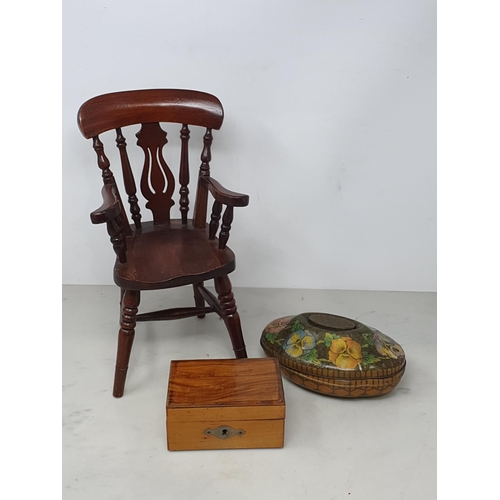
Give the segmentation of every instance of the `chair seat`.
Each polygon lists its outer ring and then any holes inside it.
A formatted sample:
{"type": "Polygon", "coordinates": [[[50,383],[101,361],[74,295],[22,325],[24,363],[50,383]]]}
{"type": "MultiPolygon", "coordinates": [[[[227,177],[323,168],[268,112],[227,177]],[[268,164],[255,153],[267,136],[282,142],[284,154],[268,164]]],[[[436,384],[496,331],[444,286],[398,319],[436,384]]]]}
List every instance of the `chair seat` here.
{"type": "Polygon", "coordinates": [[[192,220],[188,220],[187,226],[183,227],[180,220],[172,220],[170,224],[160,225],[155,225],[151,222],[143,223],[141,229],[135,231],[133,235],[127,237],[127,263],[121,263],[117,259],[114,270],[114,281],[120,287],[132,290],[149,290],[167,288],[190,284],[207,280],[230,273],[235,270],[235,254],[227,247],[223,249],[218,249],[218,239],[208,240],[208,229],[195,229],[192,224],[192,220]]]}

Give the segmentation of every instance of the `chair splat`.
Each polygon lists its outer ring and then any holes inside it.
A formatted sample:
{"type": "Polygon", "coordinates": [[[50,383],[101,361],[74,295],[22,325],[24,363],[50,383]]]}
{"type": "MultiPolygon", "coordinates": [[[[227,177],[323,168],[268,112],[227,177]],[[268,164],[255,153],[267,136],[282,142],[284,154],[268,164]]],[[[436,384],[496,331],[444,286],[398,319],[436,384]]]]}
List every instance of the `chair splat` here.
{"type": "Polygon", "coordinates": [[[175,179],[162,154],[162,148],[168,142],[166,132],[160,127],[159,123],[143,123],[141,129],[136,135],[138,139],[137,144],[144,150],[145,160],[140,184],[143,196],[148,200],[146,207],[150,209],[153,213],[154,225],[170,223],[170,210],[174,203],[172,196],[175,186],[175,179]]]}

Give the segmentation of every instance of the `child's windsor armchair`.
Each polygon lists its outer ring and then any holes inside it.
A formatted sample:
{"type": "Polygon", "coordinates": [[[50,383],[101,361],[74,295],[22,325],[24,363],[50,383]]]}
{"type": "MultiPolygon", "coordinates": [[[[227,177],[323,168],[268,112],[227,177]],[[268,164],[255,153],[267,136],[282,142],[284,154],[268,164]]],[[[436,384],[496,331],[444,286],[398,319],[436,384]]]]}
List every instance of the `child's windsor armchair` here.
{"type": "Polygon", "coordinates": [[[92,141],[104,182],[102,206],[90,214],[93,224],[105,223],[117,258],[114,269],[114,281],[121,289],[121,316],[113,395],[120,398],[123,394],[127,370],[137,321],[177,319],[195,316],[202,318],[206,313],[215,312],[223,319],[228,330],[236,358],[246,358],[246,353],[239,316],[228,276],[235,268],[235,255],[227,246],[234,207],[249,205],[249,196],[224,189],[210,174],[212,130],[221,128],[223,120],[223,109],[219,100],[210,94],[188,90],[156,89],[119,92],[97,96],[83,104],[78,113],[78,124],[83,136],[92,141]],[[165,289],[184,285],[193,285],[195,307],[177,308],[137,315],[141,290],[165,289]],[[181,124],[180,134],[181,142],[179,177],[179,198],[180,219],[171,219],[175,182],[174,177],[163,157],[162,150],[168,140],[159,122],[172,122],[181,124]],[[121,127],[140,125],[137,144],[144,150],[145,159],[139,186],[146,201],[145,207],[151,210],[153,221],[143,222],[134,178],[128,157],[126,141],[121,127]],[[188,143],[190,135],[189,125],[205,127],[193,217],[189,218],[189,177],[188,143]],[[116,144],[119,150],[125,190],[130,208],[131,222],[128,217],[99,134],[116,129],[116,144]],[[207,204],[209,191],[214,199],[210,221],[207,226],[207,204]],[[217,297],[204,287],[204,281],[214,279],[217,297]],[[220,231],[216,238],[223,206],[225,206],[220,231]]]}

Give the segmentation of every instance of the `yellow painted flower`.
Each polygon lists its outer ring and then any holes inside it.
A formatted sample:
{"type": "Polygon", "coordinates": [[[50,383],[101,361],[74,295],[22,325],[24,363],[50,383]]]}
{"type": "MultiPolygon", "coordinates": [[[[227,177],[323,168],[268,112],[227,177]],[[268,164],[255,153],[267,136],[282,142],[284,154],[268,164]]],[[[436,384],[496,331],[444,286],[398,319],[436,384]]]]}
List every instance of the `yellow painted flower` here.
{"type": "Polygon", "coordinates": [[[314,348],[316,344],[316,341],[314,337],[309,331],[299,330],[291,335],[287,340],[284,348],[287,354],[293,357],[297,357],[301,356],[314,348]]]}
{"type": "Polygon", "coordinates": [[[340,368],[347,369],[354,369],[362,362],[362,352],[360,344],[347,337],[337,339],[333,339],[330,347],[329,356],[330,361],[340,368]]]}

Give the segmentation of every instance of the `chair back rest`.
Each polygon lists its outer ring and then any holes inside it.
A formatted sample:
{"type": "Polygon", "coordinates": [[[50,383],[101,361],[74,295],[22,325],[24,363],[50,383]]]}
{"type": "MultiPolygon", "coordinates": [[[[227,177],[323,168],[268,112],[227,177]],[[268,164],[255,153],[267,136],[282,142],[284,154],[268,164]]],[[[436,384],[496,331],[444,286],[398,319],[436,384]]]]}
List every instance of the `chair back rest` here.
{"type": "MultiPolygon", "coordinates": [[[[204,145],[201,157],[200,176],[210,176],[212,129],[220,129],[223,121],[223,109],[221,103],[215,96],[198,91],[169,89],[153,89],[118,92],[101,95],[90,99],[81,106],[78,113],[78,125],[84,137],[93,139],[93,145],[102,174],[104,183],[116,186],[116,182],[110,168],[110,163],[104,152],[104,147],[98,135],[109,130],[116,129],[116,144],[119,149],[124,183],[127,194],[132,218],[137,228],[141,228],[141,215],[136,192],[136,186],[127,152],[127,145],[121,129],[127,125],[140,124],[141,128],[137,134],[137,143],[144,151],[144,164],[140,181],[141,192],[147,201],[146,207],[152,211],[154,224],[168,224],[170,220],[170,210],[174,203],[172,198],[175,188],[174,177],[163,156],[162,149],[167,142],[167,133],[160,127],[160,122],[171,122],[181,124],[181,149],[179,175],[180,210],[183,224],[187,224],[187,217],[189,209],[189,164],[188,145],[190,134],[189,125],[205,127],[204,145]]],[[[194,215],[194,227],[205,227],[208,192],[204,186],[198,185],[194,215]]],[[[131,228],[126,222],[125,233],[131,233],[131,228]]],[[[122,213],[126,214],[122,203],[122,213]]]]}

